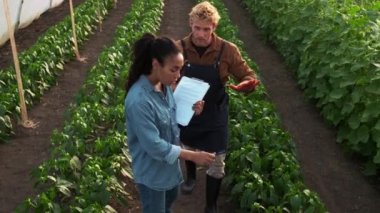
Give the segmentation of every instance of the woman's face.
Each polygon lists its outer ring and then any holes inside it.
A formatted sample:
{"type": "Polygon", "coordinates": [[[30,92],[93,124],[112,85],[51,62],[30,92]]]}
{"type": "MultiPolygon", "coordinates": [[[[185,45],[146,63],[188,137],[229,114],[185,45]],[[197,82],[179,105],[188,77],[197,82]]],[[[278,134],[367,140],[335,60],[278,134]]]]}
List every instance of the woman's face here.
{"type": "Polygon", "coordinates": [[[167,85],[171,85],[175,83],[178,79],[180,76],[180,70],[181,70],[184,63],[184,57],[183,57],[182,53],[178,53],[178,54],[167,57],[164,61],[163,65],[159,64],[159,70],[157,74],[159,80],[162,84],[167,85]]]}
{"type": "Polygon", "coordinates": [[[194,19],[190,21],[190,25],[192,33],[192,38],[191,36],[192,41],[196,46],[201,47],[205,47],[209,45],[211,43],[212,39],[212,33],[214,32],[216,27],[215,24],[214,24],[210,22],[197,19],[194,19]]]}

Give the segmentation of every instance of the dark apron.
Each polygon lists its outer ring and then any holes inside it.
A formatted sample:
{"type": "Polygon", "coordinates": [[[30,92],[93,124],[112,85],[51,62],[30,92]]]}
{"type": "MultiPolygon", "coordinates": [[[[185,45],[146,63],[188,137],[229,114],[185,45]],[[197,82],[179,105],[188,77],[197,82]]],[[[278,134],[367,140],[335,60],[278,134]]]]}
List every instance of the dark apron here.
{"type": "MultiPolygon", "coordinates": [[[[216,58],[214,64],[208,65],[199,65],[186,62],[182,71],[182,76],[193,77],[204,81],[210,84],[210,87],[203,100],[205,101],[204,107],[202,113],[199,115],[194,115],[191,120],[188,126],[180,126],[180,138],[182,143],[188,146],[205,151],[210,152],[222,153],[226,152],[228,136],[228,95],[225,91],[223,83],[221,81],[219,73],[219,68],[220,58],[224,47],[224,43],[222,43],[221,51],[216,58]]],[[[186,54],[184,50],[184,58],[186,59],[186,54]]],[[[182,44],[185,49],[183,40],[182,44]]]]}

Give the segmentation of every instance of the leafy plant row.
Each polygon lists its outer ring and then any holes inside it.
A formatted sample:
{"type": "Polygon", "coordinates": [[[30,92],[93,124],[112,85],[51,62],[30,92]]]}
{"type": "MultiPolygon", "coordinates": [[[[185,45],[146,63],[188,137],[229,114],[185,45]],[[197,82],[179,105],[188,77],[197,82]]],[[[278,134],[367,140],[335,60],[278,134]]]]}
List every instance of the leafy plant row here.
{"type": "MultiPolygon", "coordinates": [[[[240,203],[240,207],[243,212],[326,212],[325,208],[316,193],[311,191],[304,185],[299,164],[295,158],[294,144],[288,134],[281,129],[280,121],[276,114],[273,106],[267,99],[264,87],[260,86],[254,93],[246,97],[239,95],[230,90],[230,133],[229,152],[226,163],[228,173],[226,178],[227,182],[232,188],[231,196],[240,203]]],[[[241,50],[243,46],[242,41],[238,39],[237,35],[238,29],[229,19],[227,10],[220,0],[211,0],[218,9],[222,17],[218,27],[218,34],[224,38],[237,44],[241,50]]],[[[246,53],[242,50],[242,54],[249,65],[257,70],[256,66],[248,57],[246,53]]]]}
{"type": "MultiPolygon", "coordinates": [[[[55,83],[56,77],[63,69],[63,64],[74,57],[71,20],[69,15],[66,18],[54,26],[49,28],[36,42],[33,46],[19,55],[20,66],[22,75],[25,99],[27,106],[31,106],[33,102],[39,99],[48,88],[55,83]]],[[[16,74],[13,66],[0,71],[0,88],[1,92],[0,97],[0,141],[6,141],[12,130],[12,119],[18,117],[20,112],[18,92],[16,80],[16,74]]],[[[82,45],[84,42],[96,28],[99,21],[99,17],[104,18],[113,5],[113,0],[107,0],[103,1],[95,0],[87,0],[79,6],[74,9],[76,24],[77,39],[78,45],[82,45]]]]}
{"type": "Polygon", "coordinates": [[[336,3],[340,5],[343,5],[344,7],[347,6],[351,6],[355,5],[363,7],[365,7],[373,5],[374,2],[376,2],[376,0],[335,0],[335,4],[336,3]]]}
{"type": "Polygon", "coordinates": [[[340,4],[334,1],[310,0],[303,1],[277,0],[266,1],[244,0],[247,9],[252,15],[259,26],[275,44],[290,66],[295,69],[298,80],[306,95],[315,101],[325,119],[338,128],[337,141],[342,143],[352,152],[361,155],[367,161],[365,173],[369,175],[375,174],[380,165],[380,60],[380,1],[372,1],[362,8],[356,4],[340,4]]]}
{"type": "Polygon", "coordinates": [[[112,45],[104,50],[100,55],[97,63],[90,71],[87,79],[77,97],[76,104],[69,108],[67,120],[62,131],[55,131],[51,139],[54,148],[52,152],[51,159],[45,162],[34,172],[34,176],[41,191],[36,197],[28,199],[18,208],[18,212],[26,212],[30,210],[37,212],[113,212],[117,211],[109,204],[116,202],[121,204],[128,205],[126,198],[129,192],[124,189],[125,184],[122,180],[125,176],[131,178],[130,169],[130,158],[127,151],[124,118],[124,102],[125,92],[122,84],[128,72],[128,67],[131,62],[129,58],[132,43],[136,40],[145,32],[154,32],[158,29],[163,11],[163,3],[159,0],[135,0],[130,11],[118,27],[112,45]]]}

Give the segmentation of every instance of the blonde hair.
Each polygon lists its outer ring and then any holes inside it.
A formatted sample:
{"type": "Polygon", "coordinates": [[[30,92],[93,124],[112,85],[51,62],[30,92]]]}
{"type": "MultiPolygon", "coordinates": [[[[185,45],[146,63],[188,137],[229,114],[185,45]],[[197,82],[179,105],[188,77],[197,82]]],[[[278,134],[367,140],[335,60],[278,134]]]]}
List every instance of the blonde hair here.
{"type": "Polygon", "coordinates": [[[217,10],[211,3],[207,1],[204,1],[194,6],[189,14],[190,22],[196,19],[213,23],[213,24],[217,25],[219,21],[220,17],[220,16],[217,10]]]}

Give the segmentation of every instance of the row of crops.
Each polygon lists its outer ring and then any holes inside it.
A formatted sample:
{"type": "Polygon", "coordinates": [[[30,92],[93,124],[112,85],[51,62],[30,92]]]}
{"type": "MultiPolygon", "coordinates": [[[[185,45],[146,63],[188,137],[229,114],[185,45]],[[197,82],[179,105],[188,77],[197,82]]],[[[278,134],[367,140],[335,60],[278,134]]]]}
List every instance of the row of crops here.
{"type": "MultiPolygon", "coordinates": [[[[48,88],[55,84],[56,78],[63,69],[64,64],[75,57],[72,39],[72,27],[70,17],[66,17],[65,19],[47,30],[36,42],[33,46],[19,55],[20,67],[22,71],[23,84],[26,104],[30,106],[41,97],[48,88]]],[[[1,92],[0,97],[0,142],[6,142],[12,132],[12,120],[18,120],[20,112],[18,91],[16,81],[16,73],[13,66],[0,70],[0,88],[1,92]]],[[[97,27],[99,22],[104,18],[113,7],[113,0],[100,1],[96,0],[88,0],[75,8],[75,14],[77,38],[78,45],[82,45],[94,31],[97,27]]]]}
{"type": "Polygon", "coordinates": [[[264,31],[269,39],[275,43],[279,52],[283,55],[287,62],[294,70],[300,84],[309,98],[315,101],[325,119],[338,128],[337,141],[341,143],[351,152],[363,157],[365,164],[365,175],[376,175],[380,165],[380,36],[380,1],[372,0],[365,1],[309,0],[271,0],[267,1],[249,0],[243,0],[246,7],[259,27],[264,31]]]}
{"type": "MultiPolygon", "coordinates": [[[[118,201],[127,205],[125,198],[129,192],[125,191],[121,175],[131,178],[130,169],[130,160],[125,143],[127,138],[125,134],[123,108],[124,91],[122,85],[128,71],[130,45],[145,32],[154,32],[158,29],[163,11],[163,3],[159,0],[147,1],[135,0],[131,9],[118,28],[112,45],[104,50],[100,55],[97,63],[89,72],[88,77],[76,99],[76,103],[68,109],[68,114],[63,130],[54,132],[51,141],[54,147],[50,160],[43,163],[34,173],[40,193],[35,197],[29,198],[17,208],[19,213],[33,210],[39,212],[97,212],[102,211],[111,212],[116,211],[108,204],[112,201],[118,201]]],[[[244,211],[308,212],[325,212],[324,207],[317,195],[306,188],[302,181],[292,142],[287,134],[281,130],[279,121],[272,106],[266,99],[264,88],[260,87],[256,93],[246,98],[231,92],[231,145],[227,165],[229,174],[226,179],[232,190],[232,194],[237,200],[244,211]]],[[[212,1],[219,9],[223,17],[219,27],[218,34],[242,47],[242,43],[236,36],[237,28],[231,24],[223,4],[219,0],[212,1]]],[[[244,56],[253,68],[254,65],[243,52],[244,56]]]]}
{"type": "Polygon", "coordinates": [[[52,151],[51,159],[43,163],[33,174],[41,192],[35,197],[27,199],[23,204],[18,207],[17,212],[27,212],[31,210],[38,212],[115,212],[114,208],[108,204],[112,201],[127,204],[125,199],[128,194],[124,187],[124,183],[118,178],[123,176],[131,178],[129,165],[130,159],[125,146],[126,137],[124,123],[124,109],[123,105],[124,93],[122,83],[127,74],[127,69],[130,63],[129,58],[129,51],[133,42],[145,32],[154,32],[158,29],[163,10],[163,3],[159,0],[146,1],[142,0],[135,0],[131,9],[126,15],[123,21],[118,27],[112,45],[106,48],[99,56],[98,62],[92,67],[87,78],[76,99],[76,103],[68,109],[68,115],[62,131],[55,131],[51,139],[54,147],[52,151]]]}
{"type": "MultiPolygon", "coordinates": [[[[295,156],[294,144],[289,135],[282,130],[280,121],[275,112],[273,105],[268,101],[264,87],[260,86],[259,89],[252,94],[245,97],[230,91],[230,130],[231,134],[229,146],[229,153],[226,164],[227,168],[227,175],[226,180],[232,189],[231,193],[233,198],[240,204],[240,208],[245,212],[326,212],[325,208],[316,193],[311,191],[304,185],[300,171],[300,167],[295,156]]],[[[244,45],[237,35],[239,29],[232,24],[225,7],[221,0],[212,0],[211,2],[217,7],[222,17],[217,30],[218,35],[237,44],[240,48],[243,56],[252,68],[257,66],[248,58],[247,53],[242,50],[244,45]]]]}

